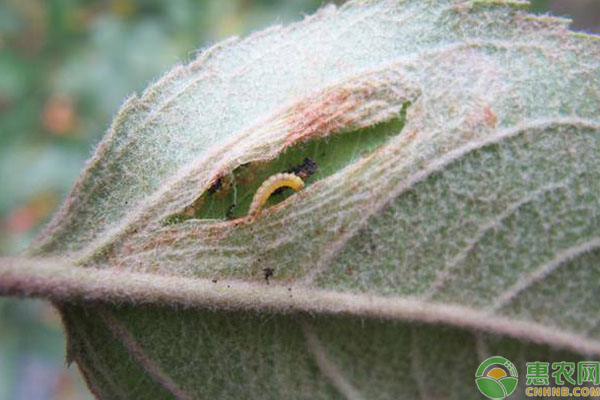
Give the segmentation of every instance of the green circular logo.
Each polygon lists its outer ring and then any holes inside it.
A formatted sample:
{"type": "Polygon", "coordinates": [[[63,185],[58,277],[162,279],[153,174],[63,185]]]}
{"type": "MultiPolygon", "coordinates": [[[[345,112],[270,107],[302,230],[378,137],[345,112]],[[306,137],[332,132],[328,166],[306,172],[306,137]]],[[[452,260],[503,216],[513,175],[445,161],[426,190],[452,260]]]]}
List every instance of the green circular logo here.
{"type": "Polygon", "coordinates": [[[491,399],[504,399],[514,392],[518,383],[518,374],[516,368],[512,362],[503,357],[498,356],[494,356],[487,359],[480,364],[475,374],[475,382],[480,392],[487,397],[491,399]]]}

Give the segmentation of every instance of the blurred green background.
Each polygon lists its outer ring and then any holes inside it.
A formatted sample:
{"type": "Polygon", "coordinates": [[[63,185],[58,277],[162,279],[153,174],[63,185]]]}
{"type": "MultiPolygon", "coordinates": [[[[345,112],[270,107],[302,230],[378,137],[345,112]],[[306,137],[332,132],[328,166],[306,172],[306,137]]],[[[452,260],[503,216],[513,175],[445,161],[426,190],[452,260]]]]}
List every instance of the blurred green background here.
{"type": "MultiPolygon", "coordinates": [[[[196,50],[233,35],[243,35],[274,23],[284,23],[302,19],[303,15],[312,13],[324,2],[316,0],[216,0],[204,1],[182,0],[122,0],[102,1],[80,0],[0,0],[0,255],[14,254],[24,249],[51,215],[66,194],[84,163],[102,136],[123,99],[132,92],[138,92],[176,63],[193,59],[196,50]]],[[[57,314],[44,301],[0,299],[0,400],[91,399],[75,366],[64,368],[64,340],[57,314]]],[[[600,0],[536,0],[532,10],[573,17],[575,29],[600,32],[600,0]]]]}

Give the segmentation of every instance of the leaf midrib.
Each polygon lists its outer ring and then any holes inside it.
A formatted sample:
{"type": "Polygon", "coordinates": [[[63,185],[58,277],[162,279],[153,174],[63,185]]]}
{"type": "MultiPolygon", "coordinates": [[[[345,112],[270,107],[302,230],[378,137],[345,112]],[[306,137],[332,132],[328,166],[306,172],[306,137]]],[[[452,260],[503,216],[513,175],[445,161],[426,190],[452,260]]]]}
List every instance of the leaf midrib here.
{"type": "Polygon", "coordinates": [[[464,329],[491,332],[571,350],[583,354],[600,355],[600,341],[560,328],[503,316],[488,310],[423,301],[415,298],[378,296],[372,294],[348,293],[286,285],[257,283],[234,280],[218,280],[216,284],[211,280],[132,272],[110,269],[84,268],[70,265],[65,262],[51,262],[27,258],[1,258],[0,263],[0,295],[16,295],[47,298],[58,302],[95,301],[127,303],[142,305],[149,304],[181,305],[188,307],[282,313],[311,313],[327,315],[349,315],[358,317],[448,325],[464,329]]]}

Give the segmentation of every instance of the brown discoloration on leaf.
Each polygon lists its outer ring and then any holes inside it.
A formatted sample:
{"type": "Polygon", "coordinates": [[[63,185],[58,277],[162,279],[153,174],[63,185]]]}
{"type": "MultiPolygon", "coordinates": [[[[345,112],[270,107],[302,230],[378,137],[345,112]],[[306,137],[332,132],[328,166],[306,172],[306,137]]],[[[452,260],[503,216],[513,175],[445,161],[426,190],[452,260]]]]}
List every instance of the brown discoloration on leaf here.
{"type": "Polygon", "coordinates": [[[229,226],[218,225],[216,226],[212,226],[207,229],[204,233],[203,239],[207,242],[214,243],[218,242],[226,237],[230,228],[229,226]]]}
{"type": "Polygon", "coordinates": [[[207,189],[208,194],[213,194],[219,190],[222,186],[222,181],[223,177],[218,177],[211,186],[207,189]]]}
{"type": "Polygon", "coordinates": [[[403,135],[403,139],[407,142],[413,141],[416,138],[417,134],[417,130],[415,129],[410,129],[403,135]]]}
{"type": "Polygon", "coordinates": [[[173,245],[180,237],[180,233],[175,230],[168,230],[158,235],[152,236],[149,240],[142,242],[142,245],[138,247],[133,245],[129,246],[128,245],[124,246],[123,250],[123,254],[127,255],[132,254],[138,251],[145,251],[173,245]]]}
{"type": "Polygon", "coordinates": [[[261,163],[253,162],[254,163],[249,163],[241,165],[236,171],[237,172],[236,177],[236,182],[242,185],[251,185],[255,181],[257,173],[261,168],[261,163]]]}
{"type": "MultiPolygon", "coordinates": [[[[138,252],[168,248],[173,246],[177,246],[177,242],[192,240],[205,244],[217,244],[228,236],[233,229],[238,229],[253,222],[254,218],[250,216],[245,216],[237,219],[216,222],[209,225],[198,226],[191,229],[182,226],[178,224],[163,228],[160,232],[154,233],[144,240],[137,238],[128,241],[120,247],[119,251],[116,258],[123,259],[138,252]]],[[[118,263],[118,259],[113,259],[112,262],[118,263]]]]}
{"type": "Polygon", "coordinates": [[[350,116],[351,112],[359,108],[366,98],[372,94],[372,90],[365,88],[354,90],[347,88],[335,88],[309,101],[302,102],[295,107],[292,111],[291,123],[292,129],[288,134],[286,140],[286,147],[298,141],[303,141],[339,131],[352,125],[356,121],[350,116]]]}
{"type": "Polygon", "coordinates": [[[490,107],[489,106],[484,108],[484,116],[486,124],[492,127],[496,127],[498,122],[498,118],[490,107]]]}
{"type": "Polygon", "coordinates": [[[469,128],[463,130],[460,136],[462,140],[472,140],[481,128],[489,129],[490,128],[496,128],[498,124],[498,118],[489,105],[482,108],[477,108],[465,117],[465,126],[469,128]]]}

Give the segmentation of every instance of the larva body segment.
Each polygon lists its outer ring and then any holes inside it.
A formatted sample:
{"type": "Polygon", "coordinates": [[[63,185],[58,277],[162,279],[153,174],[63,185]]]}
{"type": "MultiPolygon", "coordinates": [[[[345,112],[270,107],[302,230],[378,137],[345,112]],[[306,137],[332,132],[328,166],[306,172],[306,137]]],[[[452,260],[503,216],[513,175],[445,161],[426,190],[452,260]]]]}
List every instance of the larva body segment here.
{"type": "Polygon", "coordinates": [[[278,173],[268,178],[258,189],[253,198],[249,211],[249,215],[256,215],[264,205],[273,192],[282,187],[289,187],[297,191],[304,187],[304,183],[302,179],[296,175],[291,173],[278,173]]]}

